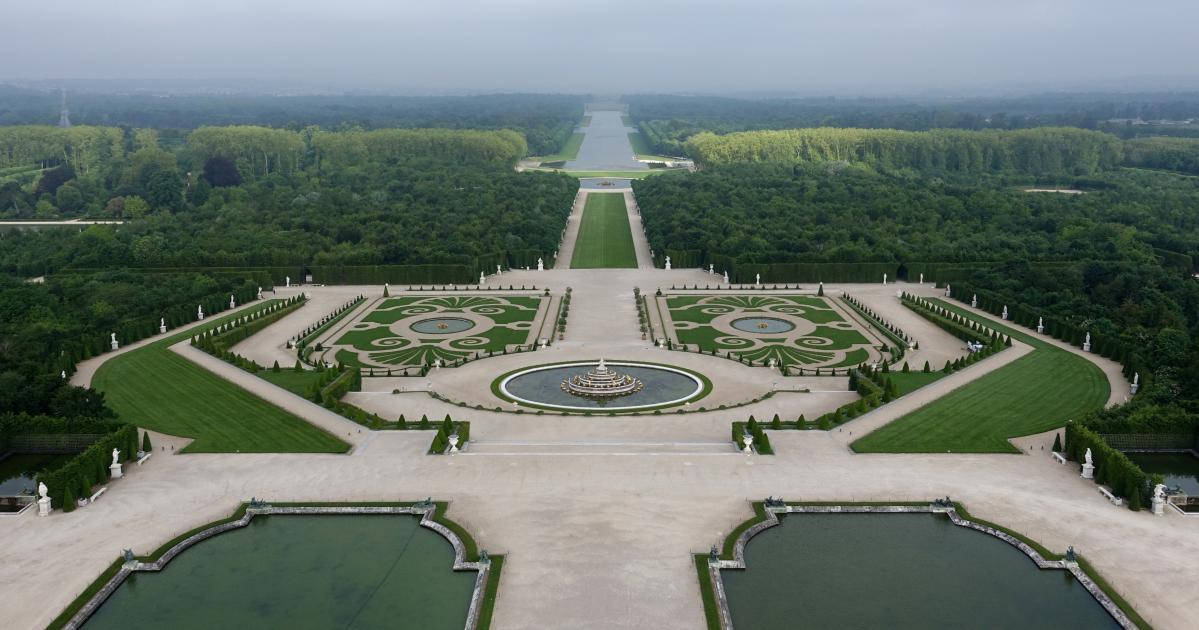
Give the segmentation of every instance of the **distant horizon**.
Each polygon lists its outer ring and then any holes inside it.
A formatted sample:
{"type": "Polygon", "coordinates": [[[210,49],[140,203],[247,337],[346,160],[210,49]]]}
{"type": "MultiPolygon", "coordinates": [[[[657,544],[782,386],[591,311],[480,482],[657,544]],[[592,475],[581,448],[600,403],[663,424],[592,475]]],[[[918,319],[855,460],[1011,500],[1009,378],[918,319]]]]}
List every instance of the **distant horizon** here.
{"type": "Polygon", "coordinates": [[[755,100],[760,99],[880,99],[939,100],[994,98],[1015,98],[1044,95],[1159,95],[1199,93],[1199,73],[1191,78],[1148,76],[1113,78],[1091,83],[1081,82],[1068,85],[1021,84],[995,85],[988,87],[914,87],[890,90],[855,90],[850,87],[800,90],[783,88],[729,89],[694,89],[578,90],[527,89],[493,87],[428,88],[329,82],[312,79],[248,78],[226,77],[198,78],[135,77],[127,78],[35,78],[0,77],[0,86],[42,91],[65,89],[79,92],[103,94],[137,93],[188,96],[213,95],[306,96],[331,96],[364,95],[412,97],[481,96],[502,94],[573,95],[611,98],[624,96],[651,95],[712,97],[755,100]]]}

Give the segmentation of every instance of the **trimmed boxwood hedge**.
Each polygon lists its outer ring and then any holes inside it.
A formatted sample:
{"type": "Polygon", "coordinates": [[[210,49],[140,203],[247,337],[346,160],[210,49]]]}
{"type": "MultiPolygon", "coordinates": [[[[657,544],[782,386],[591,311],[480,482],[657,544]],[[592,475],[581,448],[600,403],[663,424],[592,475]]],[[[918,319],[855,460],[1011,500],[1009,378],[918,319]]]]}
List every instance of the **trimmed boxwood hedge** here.
{"type": "Polygon", "coordinates": [[[137,426],[126,423],[89,418],[61,418],[20,414],[0,415],[0,444],[9,445],[13,436],[33,434],[52,435],[104,434],[103,436],[58,468],[38,474],[36,482],[46,484],[53,507],[63,508],[65,495],[68,491],[76,498],[84,498],[91,495],[91,487],[109,480],[109,466],[112,462],[111,453],[114,448],[120,450],[120,461],[124,462],[134,458],[139,447],[137,426]]]}

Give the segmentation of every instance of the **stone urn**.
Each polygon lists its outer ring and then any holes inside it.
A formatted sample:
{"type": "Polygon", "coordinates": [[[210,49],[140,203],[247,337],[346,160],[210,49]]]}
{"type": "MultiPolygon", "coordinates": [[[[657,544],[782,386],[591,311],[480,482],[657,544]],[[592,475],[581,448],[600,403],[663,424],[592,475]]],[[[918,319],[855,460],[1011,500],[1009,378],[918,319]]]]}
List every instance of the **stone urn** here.
{"type": "Polygon", "coordinates": [[[743,452],[747,454],[752,454],[753,437],[748,433],[743,435],[742,440],[744,445],[743,452]]]}
{"type": "Polygon", "coordinates": [[[448,436],[449,450],[450,453],[455,453],[459,451],[457,446],[459,442],[460,438],[457,433],[453,433],[448,436]]]}

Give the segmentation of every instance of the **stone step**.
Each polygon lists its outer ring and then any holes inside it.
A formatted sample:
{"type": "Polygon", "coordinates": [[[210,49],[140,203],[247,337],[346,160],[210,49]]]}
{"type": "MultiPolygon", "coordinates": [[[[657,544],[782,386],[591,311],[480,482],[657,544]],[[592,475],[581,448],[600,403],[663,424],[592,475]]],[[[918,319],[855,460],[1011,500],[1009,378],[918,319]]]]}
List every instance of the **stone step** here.
{"type": "Polygon", "coordinates": [[[656,442],[598,441],[550,442],[520,441],[476,441],[472,440],[467,450],[459,454],[475,456],[518,455],[720,455],[736,455],[740,454],[731,442],[656,442]]]}

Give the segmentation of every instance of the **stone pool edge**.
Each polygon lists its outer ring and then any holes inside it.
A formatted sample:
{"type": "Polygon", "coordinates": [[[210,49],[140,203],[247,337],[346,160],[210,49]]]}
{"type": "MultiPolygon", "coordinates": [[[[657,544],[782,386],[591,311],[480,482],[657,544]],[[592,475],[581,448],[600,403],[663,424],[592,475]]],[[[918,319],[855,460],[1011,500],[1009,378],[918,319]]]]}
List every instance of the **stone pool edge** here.
{"type": "MultiPolygon", "coordinates": [[[[477,572],[464,630],[485,630],[489,627],[490,611],[485,600],[491,576],[491,558],[481,558],[476,561],[467,561],[467,534],[464,530],[461,535],[453,530],[462,528],[443,516],[446,503],[426,502],[409,505],[258,505],[242,504],[231,517],[203,526],[181,540],[172,544],[153,561],[145,562],[135,559],[120,564],[118,569],[61,627],[53,623],[49,626],[75,630],[83,626],[90,617],[133,572],[159,572],[175,557],[193,545],[223,533],[247,526],[257,515],[345,515],[349,514],[384,515],[421,515],[420,526],[433,530],[450,542],[454,550],[453,571],[473,570],[477,572]],[[489,622],[480,628],[479,623],[485,616],[489,622]],[[238,511],[243,514],[237,519],[238,511]]],[[[470,540],[469,548],[475,548],[474,540],[470,540]]],[[[105,571],[97,580],[103,579],[105,571]]]]}
{"type": "MultiPolygon", "coordinates": [[[[714,627],[709,618],[709,628],[732,630],[733,624],[721,574],[724,569],[745,570],[744,549],[752,538],[763,531],[780,524],[777,513],[945,513],[955,525],[972,529],[998,538],[1022,551],[1041,569],[1068,570],[1123,629],[1135,629],[1139,627],[1078,563],[1065,560],[1049,560],[1030,545],[1009,533],[992,526],[976,522],[960,515],[957,510],[965,511],[958,502],[948,506],[933,504],[828,504],[810,505],[794,504],[768,505],[764,502],[753,502],[755,516],[734,530],[730,537],[734,536],[731,560],[708,556],[706,560],[708,584],[700,583],[701,590],[709,591],[715,607],[716,617],[714,627]]],[[[726,538],[725,549],[729,542],[726,538]]]]}

